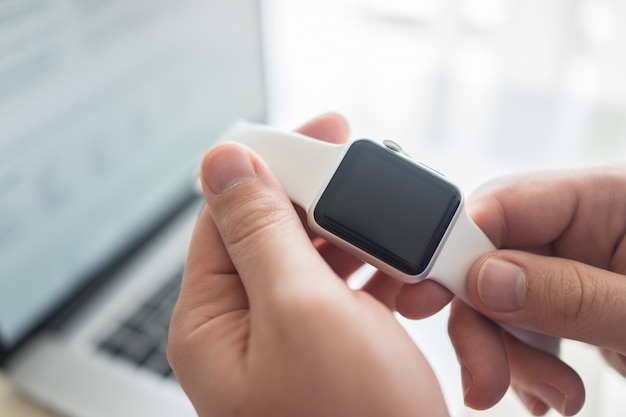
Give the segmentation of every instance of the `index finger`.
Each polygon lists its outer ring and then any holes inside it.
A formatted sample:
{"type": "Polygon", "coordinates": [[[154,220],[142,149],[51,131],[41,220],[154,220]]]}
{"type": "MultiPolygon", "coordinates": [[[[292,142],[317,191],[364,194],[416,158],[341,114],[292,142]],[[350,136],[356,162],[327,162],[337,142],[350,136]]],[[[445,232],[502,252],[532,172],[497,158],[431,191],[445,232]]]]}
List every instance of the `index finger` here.
{"type": "Polygon", "coordinates": [[[600,169],[586,169],[546,172],[509,177],[489,183],[469,198],[468,209],[472,218],[499,248],[531,249],[535,252],[563,256],[600,266],[606,266],[606,258],[624,231],[624,221],[626,205],[626,171],[621,167],[608,167],[600,169]]]}
{"type": "Polygon", "coordinates": [[[573,186],[574,179],[570,175],[559,173],[542,173],[511,177],[496,180],[485,185],[469,198],[467,207],[471,217],[488,236],[497,247],[534,247],[546,245],[558,237],[571,221],[577,207],[577,196],[573,186]]]}

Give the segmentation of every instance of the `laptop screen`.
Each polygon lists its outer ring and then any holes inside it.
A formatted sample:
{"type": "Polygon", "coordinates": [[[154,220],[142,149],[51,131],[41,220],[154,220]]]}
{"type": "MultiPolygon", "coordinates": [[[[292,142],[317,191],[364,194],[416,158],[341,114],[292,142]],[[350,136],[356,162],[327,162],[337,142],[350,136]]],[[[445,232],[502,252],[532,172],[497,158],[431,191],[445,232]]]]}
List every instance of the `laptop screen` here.
{"type": "Polygon", "coordinates": [[[260,45],[258,4],[256,0],[75,1],[11,0],[0,3],[0,224],[0,350],[9,349],[42,320],[46,314],[141,233],[145,232],[191,192],[192,172],[201,155],[224,128],[238,118],[263,120],[265,109],[260,45]]]}

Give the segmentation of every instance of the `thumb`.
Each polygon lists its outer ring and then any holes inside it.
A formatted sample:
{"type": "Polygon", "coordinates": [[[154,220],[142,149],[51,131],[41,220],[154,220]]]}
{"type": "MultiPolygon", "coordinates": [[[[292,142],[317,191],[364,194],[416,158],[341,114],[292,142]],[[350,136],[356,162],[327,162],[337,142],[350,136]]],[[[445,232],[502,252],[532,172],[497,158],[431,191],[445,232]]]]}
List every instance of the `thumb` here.
{"type": "Polygon", "coordinates": [[[502,250],[481,259],[470,272],[468,287],[473,303],[484,314],[497,321],[551,335],[579,340],[621,352],[626,351],[626,333],[618,331],[626,320],[626,280],[624,276],[568,259],[547,257],[519,251],[506,251],[502,250]]]}
{"type": "Polygon", "coordinates": [[[216,146],[204,158],[202,164],[202,176],[203,190],[208,207],[224,243],[226,250],[242,280],[252,305],[260,294],[264,298],[289,285],[306,286],[319,285],[324,276],[333,274],[319,273],[320,267],[330,270],[314,248],[293,206],[275,177],[265,163],[249,149],[239,144],[229,143],[216,146]]]}

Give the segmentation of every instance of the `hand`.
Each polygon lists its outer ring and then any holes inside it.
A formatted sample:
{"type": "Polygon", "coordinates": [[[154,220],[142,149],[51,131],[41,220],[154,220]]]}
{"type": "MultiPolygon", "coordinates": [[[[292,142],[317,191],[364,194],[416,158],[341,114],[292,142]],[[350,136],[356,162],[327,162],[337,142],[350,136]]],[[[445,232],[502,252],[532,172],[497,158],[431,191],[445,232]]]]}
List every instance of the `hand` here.
{"type": "Polygon", "coordinates": [[[474,303],[482,313],[496,320],[548,334],[586,342],[600,347],[611,365],[626,376],[626,334],[623,329],[626,312],[626,238],[626,169],[617,167],[540,175],[503,181],[488,186],[475,196],[472,206],[474,218],[499,247],[524,250],[502,250],[481,259],[469,276],[468,287],[474,303]]]}
{"type": "MultiPolygon", "coordinates": [[[[202,166],[203,188],[207,204],[199,216],[190,247],[180,294],[171,322],[168,357],[178,379],[200,416],[442,416],[447,414],[442,395],[432,370],[416,346],[388,309],[367,292],[350,290],[343,280],[362,264],[319,238],[311,238],[290,201],[264,162],[249,150],[239,145],[225,144],[216,147],[205,156],[202,166]]],[[[346,141],[347,128],[342,118],[330,115],[318,119],[299,129],[304,134],[338,142],[346,141]]]]}
{"type": "MultiPolygon", "coordinates": [[[[486,186],[473,196],[469,204],[472,217],[501,250],[488,254],[477,262],[468,277],[468,290],[474,304],[480,313],[496,321],[556,336],[579,340],[598,346],[612,366],[626,376],[626,333],[622,330],[626,317],[626,189],[626,171],[623,167],[541,174],[500,180],[486,186]]],[[[468,379],[474,383],[470,390],[489,391],[487,380],[497,381],[493,362],[501,366],[502,359],[507,357],[511,372],[511,383],[524,403],[536,416],[545,413],[550,405],[566,415],[576,413],[583,403],[585,393],[574,378],[567,375],[567,369],[509,336],[502,338],[504,348],[487,351],[475,348],[487,336],[494,345],[501,333],[493,331],[493,325],[467,306],[455,301],[450,318],[450,333],[461,362],[475,364],[468,379]]],[[[399,293],[398,303],[407,314],[411,314],[409,302],[417,299],[410,289],[399,293]]],[[[501,380],[491,385],[503,385],[501,380]]]]}

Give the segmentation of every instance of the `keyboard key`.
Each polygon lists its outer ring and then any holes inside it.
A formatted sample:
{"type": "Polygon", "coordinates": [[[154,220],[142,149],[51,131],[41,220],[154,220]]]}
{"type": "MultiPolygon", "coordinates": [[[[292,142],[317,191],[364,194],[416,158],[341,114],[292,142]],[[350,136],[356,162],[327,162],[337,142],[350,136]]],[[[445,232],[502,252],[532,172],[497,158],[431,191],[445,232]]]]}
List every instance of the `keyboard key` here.
{"type": "Polygon", "coordinates": [[[122,321],[119,327],[99,344],[100,349],[164,377],[174,377],[167,361],[166,354],[167,337],[170,319],[178,296],[182,272],[179,272],[166,282],[149,298],[135,309],[129,317],[122,321]]]}

